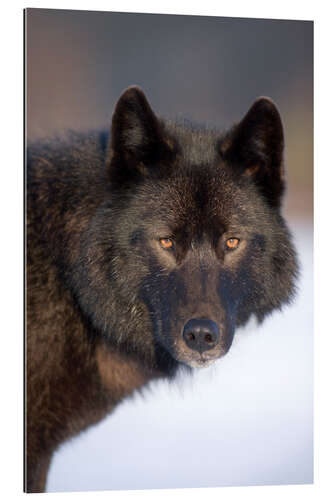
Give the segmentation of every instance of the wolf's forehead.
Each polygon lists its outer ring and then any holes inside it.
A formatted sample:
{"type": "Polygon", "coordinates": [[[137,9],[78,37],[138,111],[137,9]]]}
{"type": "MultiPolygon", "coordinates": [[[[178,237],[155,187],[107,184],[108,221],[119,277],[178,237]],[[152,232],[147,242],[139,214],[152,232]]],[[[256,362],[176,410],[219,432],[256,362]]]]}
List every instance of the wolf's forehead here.
{"type": "Polygon", "coordinates": [[[219,137],[218,132],[212,129],[209,129],[204,126],[195,125],[185,120],[172,122],[166,122],[166,128],[176,139],[181,149],[183,160],[188,164],[197,165],[214,163],[217,157],[217,144],[219,137]]]}

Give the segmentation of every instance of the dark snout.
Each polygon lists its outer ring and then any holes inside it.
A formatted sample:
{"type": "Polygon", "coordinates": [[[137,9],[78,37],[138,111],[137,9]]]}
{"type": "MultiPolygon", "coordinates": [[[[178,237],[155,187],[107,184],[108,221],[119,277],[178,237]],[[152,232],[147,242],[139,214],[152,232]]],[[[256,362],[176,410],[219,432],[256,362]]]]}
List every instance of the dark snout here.
{"type": "Polygon", "coordinates": [[[218,325],[214,321],[207,319],[190,319],[185,325],[183,331],[183,338],[187,346],[191,349],[200,353],[201,354],[205,351],[212,349],[218,344],[220,335],[218,325]]]}

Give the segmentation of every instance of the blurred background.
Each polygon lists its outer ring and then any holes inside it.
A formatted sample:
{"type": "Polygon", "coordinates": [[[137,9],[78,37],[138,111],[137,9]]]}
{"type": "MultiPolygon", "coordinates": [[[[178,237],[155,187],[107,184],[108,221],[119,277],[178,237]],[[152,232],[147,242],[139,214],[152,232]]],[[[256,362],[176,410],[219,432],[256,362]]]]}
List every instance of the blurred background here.
{"type": "Polygon", "coordinates": [[[113,107],[126,86],[137,84],[143,88],[155,112],[165,118],[184,117],[225,129],[241,119],[256,98],[262,95],[271,96],[280,110],[285,130],[288,188],[283,211],[294,234],[302,269],[298,298],[292,307],[274,315],[259,328],[252,325],[238,333],[229,355],[214,366],[175,383],[157,382],[141,396],[136,396],[119,406],[111,416],[62,447],[53,460],[47,486],[47,491],[192,487],[311,483],[313,478],[312,408],[312,349],[313,315],[312,276],[313,188],[313,22],[297,21],[77,11],[26,9],[26,90],[28,139],[35,139],[59,133],[68,128],[80,129],[109,128],[113,107]]]}

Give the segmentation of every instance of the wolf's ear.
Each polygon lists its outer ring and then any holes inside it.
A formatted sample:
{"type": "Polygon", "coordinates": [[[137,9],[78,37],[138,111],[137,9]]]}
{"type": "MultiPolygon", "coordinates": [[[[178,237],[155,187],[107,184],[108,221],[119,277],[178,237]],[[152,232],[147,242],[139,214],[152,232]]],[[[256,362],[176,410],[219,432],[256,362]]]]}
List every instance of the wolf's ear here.
{"type": "Polygon", "coordinates": [[[122,95],[118,101],[112,119],[111,144],[112,154],[116,161],[119,167],[126,169],[136,167],[141,173],[149,170],[157,164],[163,161],[165,163],[171,160],[174,153],[174,146],[170,137],[167,137],[166,133],[162,124],[154,114],[142,90],[139,87],[133,86],[127,89],[122,95]]]}
{"type": "Polygon", "coordinates": [[[284,178],[283,155],[284,143],[282,122],[278,111],[274,103],[269,98],[263,97],[256,100],[241,122],[233,128],[221,143],[220,150],[223,158],[237,171],[242,175],[251,177],[271,205],[276,207],[280,206],[281,198],[284,188],[284,178]]]}

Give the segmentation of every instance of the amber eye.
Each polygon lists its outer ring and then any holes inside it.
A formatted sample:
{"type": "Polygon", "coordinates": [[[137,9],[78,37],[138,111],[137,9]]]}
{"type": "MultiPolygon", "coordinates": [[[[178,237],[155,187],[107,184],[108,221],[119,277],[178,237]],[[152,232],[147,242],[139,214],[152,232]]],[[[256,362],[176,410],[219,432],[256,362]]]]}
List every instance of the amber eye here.
{"type": "Polygon", "coordinates": [[[229,238],[226,242],[226,244],[229,249],[233,249],[237,248],[240,242],[241,241],[237,238],[229,238]]]}
{"type": "Polygon", "coordinates": [[[161,247],[165,249],[171,249],[173,247],[173,243],[172,239],[168,238],[160,238],[159,242],[160,242],[161,247]]]}

